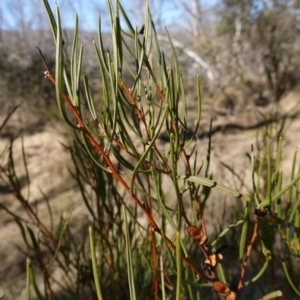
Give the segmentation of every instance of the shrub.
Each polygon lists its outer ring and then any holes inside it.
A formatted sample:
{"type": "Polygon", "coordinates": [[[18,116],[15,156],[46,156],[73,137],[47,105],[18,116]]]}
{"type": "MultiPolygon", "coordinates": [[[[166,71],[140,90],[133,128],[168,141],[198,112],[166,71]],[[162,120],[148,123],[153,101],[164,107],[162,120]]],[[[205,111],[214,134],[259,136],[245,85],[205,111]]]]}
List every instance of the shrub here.
{"type": "MultiPolygon", "coordinates": [[[[275,146],[267,142],[264,157],[255,157],[253,150],[250,156],[252,177],[251,194],[247,195],[212,179],[210,172],[211,137],[209,141],[206,160],[203,165],[199,159],[196,142],[201,113],[200,78],[194,79],[198,97],[196,120],[189,120],[184,84],[176,54],[169,34],[166,30],[174,60],[169,67],[157,38],[155,26],[146,7],[144,28],[136,30],[132,25],[119,1],[108,1],[108,8],[111,21],[113,48],[106,51],[103,46],[100,16],[98,43],[93,43],[100,74],[102,91],[101,99],[91,93],[87,76],[81,74],[83,46],[78,47],[78,21],[76,17],[70,68],[65,62],[63,51],[62,31],[58,6],[54,17],[47,0],[44,1],[56,45],[56,58],[55,75],[51,72],[43,55],[40,51],[46,70],[45,74],[55,87],[58,108],[63,119],[74,131],[74,143],[65,146],[70,152],[74,166],[71,172],[76,181],[89,215],[88,219],[82,219],[81,229],[75,233],[72,229],[72,209],[68,216],[62,216],[56,230],[50,230],[20,191],[20,186],[14,166],[12,145],[9,149],[9,158],[7,166],[1,166],[1,177],[9,181],[11,190],[30,216],[30,223],[7,209],[19,226],[26,245],[33,250],[34,256],[27,259],[27,287],[29,300],[32,286],[38,299],[52,298],[75,299],[209,299],[273,299],[284,295],[290,299],[300,293],[293,281],[300,273],[293,265],[299,260],[299,185],[300,173],[296,171],[296,153],[290,180],[283,186],[282,158],[282,146],[280,137],[275,146]],[[236,201],[228,208],[220,203],[224,198],[217,199],[211,195],[214,189],[236,201]],[[43,291],[37,283],[37,264],[43,272],[44,284],[43,291]],[[225,225],[213,231],[213,226],[219,219],[225,225]],[[161,143],[158,138],[163,134],[168,139],[169,143],[161,143]],[[120,24],[127,25],[126,31],[120,24]],[[51,256],[44,254],[46,249],[51,256]]],[[[51,203],[47,203],[51,215],[51,203]]]]}

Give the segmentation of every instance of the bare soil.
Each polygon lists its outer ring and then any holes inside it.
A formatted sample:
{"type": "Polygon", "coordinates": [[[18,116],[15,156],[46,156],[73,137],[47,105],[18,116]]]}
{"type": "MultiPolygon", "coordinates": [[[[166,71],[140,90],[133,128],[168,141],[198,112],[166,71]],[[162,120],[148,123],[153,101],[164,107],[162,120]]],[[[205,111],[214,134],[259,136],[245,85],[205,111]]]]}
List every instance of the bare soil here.
{"type": "MultiPolygon", "coordinates": [[[[240,108],[232,114],[220,115],[211,104],[203,108],[202,124],[198,134],[197,146],[201,160],[205,160],[207,148],[210,118],[214,118],[213,125],[211,167],[211,172],[215,180],[247,193],[251,190],[251,168],[248,156],[251,150],[251,143],[257,149],[264,151],[264,146],[258,141],[257,132],[267,124],[280,125],[285,115],[286,117],[285,129],[283,136],[283,169],[286,180],[289,176],[294,152],[300,145],[300,123],[298,106],[300,94],[292,91],[278,104],[265,107],[256,107],[252,106],[240,108]],[[244,181],[245,186],[226,168],[224,164],[235,170],[244,181]]],[[[30,193],[29,201],[33,204],[41,219],[45,220],[46,224],[50,224],[48,212],[44,195],[46,195],[52,208],[53,214],[59,219],[62,214],[69,212],[74,205],[73,220],[85,217],[88,215],[75,183],[71,177],[67,167],[71,167],[69,154],[63,147],[61,143],[69,142],[68,130],[58,124],[47,124],[42,130],[29,134],[25,131],[23,138],[27,166],[30,177],[30,192],[28,188],[22,154],[21,138],[16,139],[14,146],[14,156],[17,173],[21,179],[22,191],[25,197],[30,193]]],[[[5,299],[25,299],[25,283],[26,277],[25,273],[26,259],[29,254],[23,253],[19,249],[26,249],[18,227],[12,216],[2,209],[0,213],[0,259],[2,263],[0,271],[0,296],[5,293],[5,299]]],[[[18,132],[25,122],[20,110],[9,122],[0,140],[0,154],[8,146],[10,133],[18,132]]],[[[26,218],[21,205],[9,191],[0,177],[0,202],[8,207],[11,211],[26,218]]],[[[162,134],[158,142],[162,148],[167,141],[166,136],[162,134]]],[[[5,117],[1,116],[0,125],[5,117]]]]}

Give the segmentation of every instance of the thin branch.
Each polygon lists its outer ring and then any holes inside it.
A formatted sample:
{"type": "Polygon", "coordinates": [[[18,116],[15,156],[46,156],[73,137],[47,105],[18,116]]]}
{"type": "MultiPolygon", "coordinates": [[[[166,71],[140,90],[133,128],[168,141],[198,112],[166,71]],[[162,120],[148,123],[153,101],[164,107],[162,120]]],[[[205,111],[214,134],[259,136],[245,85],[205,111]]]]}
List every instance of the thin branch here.
{"type": "MultiPolygon", "coordinates": [[[[176,251],[176,247],[170,239],[164,235],[163,231],[158,226],[149,212],[143,204],[137,197],[136,195],[132,193],[129,187],[114,166],[112,162],[104,149],[99,145],[91,134],[85,126],[85,125],[75,106],[74,107],[67,95],[63,93],[63,98],[66,103],[70,109],[76,119],[78,123],[78,127],[87,137],[95,148],[104,159],[106,162],[111,172],[124,188],[126,191],[143,212],[147,218],[153,230],[162,236],[170,248],[174,251],[176,251]]],[[[199,278],[203,278],[210,281],[209,275],[202,274],[188,258],[181,254],[182,260],[186,262],[192,270],[196,273],[199,278]]],[[[55,79],[52,75],[46,63],[44,63],[46,69],[45,74],[48,79],[55,85],[56,85],[55,79]]],[[[45,62],[44,56],[40,50],[39,51],[42,58],[43,62],[45,62]]]]}

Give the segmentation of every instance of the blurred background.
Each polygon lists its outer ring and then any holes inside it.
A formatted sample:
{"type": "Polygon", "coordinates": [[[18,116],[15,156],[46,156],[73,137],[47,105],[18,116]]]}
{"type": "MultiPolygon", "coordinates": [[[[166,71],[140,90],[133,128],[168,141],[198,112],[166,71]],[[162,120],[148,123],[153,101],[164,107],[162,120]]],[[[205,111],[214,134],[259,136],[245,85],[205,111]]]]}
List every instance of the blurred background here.
{"type": "MultiPolygon", "coordinates": [[[[152,16],[162,44],[166,41],[165,26],[170,32],[179,55],[182,71],[185,76],[187,90],[193,87],[195,74],[201,74],[204,100],[211,105],[216,113],[230,115],[247,105],[263,106],[280,101],[284,95],[295,89],[299,82],[299,60],[300,0],[223,0],[205,1],[195,0],[191,1],[183,0],[170,1],[164,0],[151,0],[150,4],[152,16]]],[[[0,83],[1,91],[0,100],[2,112],[25,99],[31,98],[23,107],[30,106],[37,108],[49,108],[53,102],[53,91],[41,76],[42,66],[36,47],[40,48],[47,57],[49,64],[53,63],[54,47],[51,33],[41,0],[1,0],[0,9],[0,62],[1,74],[0,83]]],[[[106,6],[106,1],[48,1],[54,11],[56,2],[60,7],[65,35],[64,43],[67,50],[71,47],[75,12],[79,15],[80,41],[84,46],[85,56],[84,72],[91,73],[97,69],[93,62],[95,56],[92,46],[92,41],[97,40],[98,18],[100,12],[102,29],[106,36],[108,48],[110,40],[110,28],[106,6]]],[[[145,12],[143,0],[121,1],[136,28],[141,28],[145,12]]],[[[166,56],[170,51],[166,48],[166,56]]]]}

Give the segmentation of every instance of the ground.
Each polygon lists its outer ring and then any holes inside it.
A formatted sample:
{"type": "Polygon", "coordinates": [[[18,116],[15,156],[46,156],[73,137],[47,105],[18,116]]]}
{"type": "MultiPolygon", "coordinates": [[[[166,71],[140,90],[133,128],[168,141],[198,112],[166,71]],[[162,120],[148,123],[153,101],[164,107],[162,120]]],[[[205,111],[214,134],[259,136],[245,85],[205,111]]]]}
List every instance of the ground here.
{"type": "MultiPolygon", "coordinates": [[[[268,121],[278,128],[285,115],[286,120],[283,138],[283,168],[285,179],[289,176],[295,150],[300,146],[300,125],[298,104],[300,98],[300,94],[295,92],[289,92],[279,104],[263,107],[256,107],[252,106],[240,108],[238,112],[222,115],[218,114],[213,106],[206,105],[203,110],[202,122],[199,130],[197,144],[200,160],[205,160],[208,141],[207,137],[209,129],[210,118],[213,118],[212,152],[211,161],[211,173],[215,180],[247,193],[251,190],[251,165],[247,154],[251,153],[251,144],[256,150],[264,151],[264,147],[258,141],[257,130],[262,128],[268,121]],[[240,176],[247,186],[241,187],[241,182],[229,171],[228,167],[234,169],[240,176]],[[281,114],[274,118],[276,110],[281,114]]],[[[88,215],[75,182],[71,178],[69,171],[66,165],[71,166],[69,153],[63,148],[62,143],[70,142],[69,131],[58,122],[54,123],[50,122],[37,131],[22,133],[28,171],[30,176],[30,201],[34,206],[40,217],[46,224],[50,224],[49,217],[44,195],[48,197],[54,215],[58,217],[69,212],[73,206],[73,220],[84,217],[88,215]]],[[[24,244],[20,235],[20,231],[12,216],[2,209],[0,213],[1,228],[0,233],[0,255],[2,266],[0,273],[0,295],[5,292],[5,299],[25,299],[25,267],[27,255],[21,252],[17,245],[24,250],[24,244]]],[[[0,154],[8,143],[10,134],[17,131],[22,126],[28,124],[22,116],[22,111],[19,111],[8,123],[0,140],[0,154]]],[[[17,172],[23,186],[22,191],[25,197],[28,193],[22,156],[21,138],[17,138],[14,144],[14,156],[17,172]]],[[[16,214],[20,214],[26,218],[18,201],[8,191],[7,186],[1,182],[0,201],[16,214]]],[[[163,134],[158,142],[162,148],[167,141],[163,134]]],[[[1,116],[0,125],[5,117],[1,116]]]]}

